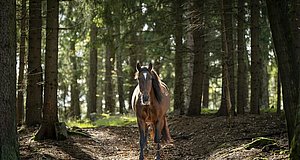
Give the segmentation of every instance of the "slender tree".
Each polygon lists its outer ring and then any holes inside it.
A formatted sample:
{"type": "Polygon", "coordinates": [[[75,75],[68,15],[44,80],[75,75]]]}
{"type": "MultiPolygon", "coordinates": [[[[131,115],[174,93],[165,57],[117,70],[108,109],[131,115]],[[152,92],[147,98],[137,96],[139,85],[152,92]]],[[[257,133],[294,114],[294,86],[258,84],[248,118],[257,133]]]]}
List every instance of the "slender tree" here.
{"type": "Polygon", "coordinates": [[[96,113],[97,103],[96,91],[97,89],[97,50],[96,46],[97,38],[97,27],[94,21],[96,9],[95,8],[96,2],[95,4],[95,0],[92,4],[92,12],[90,28],[90,50],[89,63],[90,61],[89,70],[89,81],[88,85],[89,89],[89,99],[88,104],[87,117],[90,117],[91,112],[92,113],[96,113]]]}
{"type": "Polygon", "coordinates": [[[260,92],[260,102],[259,106],[265,108],[269,108],[269,81],[270,77],[268,73],[269,58],[270,46],[272,45],[270,39],[271,36],[269,27],[264,27],[268,25],[267,11],[266,6],[264,1],[261,1],[260,13],[261,17],[259,21],[259,26],[261,26],[259,29],[259,34],[260,32],[259,39],[259,43],[261,62],[261,70],[260,68],[261,73],[260,92]]]}
{"type": "Polygon", "coordinates": [[[104,10],[104,22],[107,28],[106,38],[106,42],[105,47],[106,47],[105,56],[105,107],[107,112],[108,110],[110,114],[115,114],[115,103],[113,86],[112,79],[112,74],[114,61],[115,51],[113,35],[113,27],[112,12],[110,3],[107,1],[105,1],[104,10]]]}
{"type": "Polygon", "coordinates": [[[59,1],[47,0],[47,8],[46,31],[46,45],[45,68],[45,86],[44,97],[43,118],[42,123],[35,137],[36,140],[45,139],[58,139],[57,134],[57,130],[56,126],[58,122],[57,99],[57,88],[58,84],[57,80],[58,72],[58,23],[59,1]]]}
{"type": "Polygon", "coordinates": [[[29,0],[29,41],[28,50],[29,48],[28,57],[28,64],[27,85],[26,108],[26,118],[25,123],[29,126],[39,124],[41,123],[42,96],[42,79],[41,56],[41,34],[42,28],[41,5],[41,0],[29,0]]]}
{"type": "Polygon", "coordinates": [[[1,75],[0,78],[0,115],[1,119],[0,124],[0,160],[14,160],[19,159],[19,152],[17,136],[16,121],[16,58],[16,0],[5,0],[0,2],[0,22],[1,26],[0,33],[0,70],[1,75]]]}
{"type": "Polygon", "coordinates": [[[71,85],[70,83],[71,89],[71,104],[69,116],[70,116],[75,119],[80,119],[80,103],[79,99],[80,93],[79,87],[78,80],[80,76],[80,71],[78,65],[78,58],[76,55],[76,42],[78,38],[77,37],[77,30],[74,23],[74,20],[72,20],[72,16],[74,16],[74,11],[73,13],[74,5],[75,7],[74,1],[70,1],[67,8],[67,15],[68,19],[66,19],[66,25],[70,28],[69,32],[70,40],[68,44],[71,66],[71,85]]]}
{"type": "Polygon", "coordinates": [[[223,0],[221,5],[222,17],[222,24],[221,22],[222,30],[222,49],[223,53],[222,60],[222,92],[221,105],[217,113],[217,115],[223,116],[226,115],[231,115],[235,113],[235,89],[234,68],[234,59],[235,59],[233,47],[233,26],[232,9],[233,9],[231,0],[223,0]]]}
{"type": "Polygon", "coordinates": [[[261,78],[262,80],[261,73],[261,58],[259,44],[259,17],[260,19],[259,10],[260,12],[259,4],[259,0],[255,0],[251,1],[251,94],[250,109],[250,113],[255,114],[259,114],[260,112],[259,106],[260,104],[260,94],[261,78]]]}
{"type": "Polygon", "coordinates": [[[201,102],[202,94],[204,70],[204,18],[203,14],[200,14],[204,7],[204,1],[194,1],[194,13],[199,16],[194,16],[193,25],[197,26],[196,27],[193,31],[194,47],[194,53],[193,74],[192,83],[191,94],[191,98],[188,110],[187,115],[194,116],[200,115],[201,111],[201,102]]]}
{"type": "Polygon", "coordinates": [[[123,11],[122,9],[122,5],[121,0],[118,0],[113,9],[116,14],[115,22],[116,38],[116,56],[117,74],[118,92],[119,110],[120,114],[126,113],[125,112],[125,105],[124,88],[123,86],[124,82],[123,69],[122,65],[123,59],[123,45],[121,37],[121,21],[122,23],[121,17],[123,11]]]}
{"type": "Polygon", "coordinates": [[[238,43],[237,41],[238,49],[238,67],[237,94],[237,113],[239,114],[243,114],[245,113],[245,109],[248,103],[247,98],[248,100],[248,81],[247,74],[248,72],[246,59],[247,59],[246,47],[245,38],[245,11],[245,1],[243,0],[239,0],[238,3],[238,14],[237,21],[238,19],[237,33],[238,43]]]}
{"type": "Polygon", "coordinates": [[[78,65],[75,46],[76,44],[76,32],[72,31],[74,32],[72,37],[73,37],[70,42],[70,59],[72,67],[71,87],[71,106],[70,115],[71,117],[76,119],[80,119],[80,103],[79,98],[80,94],[79,85],[77,81],[79,78],[79,74],[78,69],[79,71],[78,65]]]}
{"type": "Polygon", "coordinates": [[[175,79],[174,98],[174,111],[178,114],[184,114],[184,88],[183,79],[184,81],[183,72],[183,44],[182,40],[183,34],[183,1],[181,0],[177,0],[173,1],[174,16],[175,24],[174,34],[175,44],[175,79]]]}
{"type": "Polygon", "coordinates": [[[21,30],[20,47],[19,64],[18,83],[17,107],[17,122],[19,125],[23,123],[24,119],[24,86],[25,88],[24,79],[24,74],[25,60],[26,44],[25,46],[26,38],[26,13],[27,15],[26,6],[26,1],[28,0],[22,0],[21,22],[21,30]]]}

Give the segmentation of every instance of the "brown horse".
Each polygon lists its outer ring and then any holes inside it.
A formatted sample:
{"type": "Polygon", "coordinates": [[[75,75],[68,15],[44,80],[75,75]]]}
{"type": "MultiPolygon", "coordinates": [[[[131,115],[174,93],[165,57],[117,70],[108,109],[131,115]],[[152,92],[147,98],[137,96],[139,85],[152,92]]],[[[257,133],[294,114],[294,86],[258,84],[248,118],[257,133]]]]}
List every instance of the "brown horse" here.
{"type": "Polygon", "coordinates": [[[136,66],[137,71],[135,77],[138,81],[138,84],[135,89],[133,93],[131,102],[132,106],[136,113],[139,130],[140,136],[140,154],[139,158],[140,160],[144,159],[144,150],[143,152],[144,147],[147,147],[147,139],[149,128],[152,128],[151,132],[152,138],[154,134],[154,141],[157,145],[156,159],[160,159],[160,152],[159,154],[160,147],[160,143],[161,139],[163,142],[170,143],[171,139],[167,122],[166,113],[170,105],[170,97],[168,89],[165,83],[162,82],[156,72],[152,68],[151,62],[148,67],[141,67],[138,62],[136,66]]]}

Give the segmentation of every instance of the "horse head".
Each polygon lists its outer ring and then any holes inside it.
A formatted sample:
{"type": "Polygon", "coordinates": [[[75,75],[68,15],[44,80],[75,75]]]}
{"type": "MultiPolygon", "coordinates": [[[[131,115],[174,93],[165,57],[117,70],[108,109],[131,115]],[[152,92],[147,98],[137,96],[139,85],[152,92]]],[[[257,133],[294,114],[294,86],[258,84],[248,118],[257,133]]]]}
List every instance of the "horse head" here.
{"type": "Polygon", "coordinates": [[[153,78],[152,73],[152,63],[149,64],[148,67],[142,66],[141,67],[140,63],[137,63],[136,67],[137,71],[136,78],[138,81],[138,83],[140,91],[139,95],[140,95],[141,104],[144,105],[150,105],[150,93],[152,89],[152,82],[153,78]]]}

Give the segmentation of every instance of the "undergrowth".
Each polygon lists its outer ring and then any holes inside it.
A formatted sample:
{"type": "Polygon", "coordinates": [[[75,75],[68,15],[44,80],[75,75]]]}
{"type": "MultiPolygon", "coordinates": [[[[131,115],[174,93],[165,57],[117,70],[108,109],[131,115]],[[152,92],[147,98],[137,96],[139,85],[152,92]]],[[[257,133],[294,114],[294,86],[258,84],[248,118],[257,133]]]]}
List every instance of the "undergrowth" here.
{"type": "Polygon", "coordinates": [[[88,119],[78,120],[71,120],[67,122],[67,126],[70,127],[89,128],[93,128],[103,126],[123,126],[132,125],[136,124],[136,117],[131,115],[117,115],[113,116],[106,114],[102,114],[98,116],[97,116],[95,121],[93,121],[93,122],[88,119]]]}

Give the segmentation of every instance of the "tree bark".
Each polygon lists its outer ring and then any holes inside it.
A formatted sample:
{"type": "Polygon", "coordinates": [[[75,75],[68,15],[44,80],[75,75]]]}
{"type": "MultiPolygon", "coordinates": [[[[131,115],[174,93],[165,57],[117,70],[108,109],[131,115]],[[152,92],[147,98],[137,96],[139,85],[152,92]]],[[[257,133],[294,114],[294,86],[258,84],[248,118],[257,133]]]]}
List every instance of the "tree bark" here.
{"type": "Polygon", "coordinates": [[[18,85],[18,89],[17,102],[17,118],[16,120],[18,125],[22,125],[24,120],[24,86],[25,88],[24,79],[24,72],[25,60],[26,44],[25,46],[26,38],[26,13],[27,15],[26,6],[26,0],[22,0],[22,4],[21,21],[21,31],[20,46],[19,65],[18,85]]]}
{"type": "Polygon", "coordinates": [[[80,94],[79,85],[77,81],[79,78],[77,59],[75,47],[76,43],[75,42],[75,38],[74,35],[70,43],[70,53],[71,51],[70,59],[72,67],[72,71],[71,86],[71,105],[70,116],[75,119],[80,119],[80,103],[79,98],[80,94]]]}
{"type": "MultiPolygon", "coordinates": [[[[117,56],[116,55],[117,75],[118,91],[119,109],[120,114],[124,114],[125,112],[125,104],[124,89],[123,87],[124,83],[123,78],[124,80],[123,71],[122,63],[123,61],[123,54],[122,56],[123,50],[123,44],[121,38],[121,29],[120,31],[121,25],[121,21],[122,20],[119,19],[115,20],[116,24],[115,26],[116,28],[116,34],[117,32],[116,41],[117,48],[116,52],[117,56]]],[[[120,2],[118,2],[117,7],[114,8],[116,9],[115,12],[116,14],[121,17],[122,13],[122,8],[120,4],[120,2]]]]}
{"type": "Polygon", "coordinates": [[[247,76],[248,74],[248,70],[246,61],[247,55],[246,51],[245,34],[245,26],[244,28],[245,20],[245,1],[243,0],[239,0],[238,3],[238,19],[237,34],[238,38],[237,42],[238,46],[238,71],[237,90],[237,113],[240,114],[244,114],[248,103],[248,80],[247,76]]]}
{"type": "Polygon", "coordinates": [[[203,75],[204,69],[204,27],[203,29],[204,21],[204,16],[199,14],[204,7],[204,2],[202,1],[194,1],[194,2],[195,15],[197,15],[193,21],[193,24],[198,26],[193,30],[194,50],[193,75],[192,82],[191,95],[190,102],[188,110],[187,115],[192,116],[197,116],[201,114],[201,104],[203,84],[203,79],[204,73],[203,75]]]}
{"type": "Polygon", "coordinates": [[[277,77],[277,114],[280,114],[281,112],[281,85],[280,74],[278,70],[277,77]]]}
{"type": "Polygon", "coordinates": [[[43,120],[41,125],[38,131],[35,136],[35,140],[48,139],[58,139],[57,135],[56,126],[58,122],[57,107],[57,88],[58,84],[57,80],[58,72],[58,22],[59,2],[55,0],[47,0],[47,8],[46,31],[46,44],[45,67],[45,84],[44,99],[43,116],[43,120]]]}
{"type": "Polygon", "coordinates": [[[112,37],[113,31],[113,23],[110,3],[106,2],[104,8],[104,21],[108,29],[107,31],[106,40],[107,40],[106,45],[105,67],[105,107],[107,112],[108,110],[111,115],[115,114],[115,103],[113,86],[112,77],[112,73],[114,61],[114,55],[115,49],[114,51],[113,35],[112,37]]]}
{"type": "Polygon", "coordinates": [[[183,81],[184,83],[183,72],[183,44],[182,40],[183,28],[183,4],[181,0],[175,0],[173,3],[174,14],[175,26],[174,38],[175,40],[175,79],[174,98],[174,112],[177,114],[184,114],[184,86],[183,81]]]}
{"type": "Polygon", "coordinates": [[[259,114],[260,112],[260,98],[261,100],[260,94],[261,80],[262,78],[261,73],[262,75],[261,68],[261,58],[259,44],[259,21],[260,15],[259,10],[259,0],[255,0],[251,1],[251,94],[250,109],[250,113],[255,114],[259,114]]]}
{"type": "Polygon", "coordinates": [[[230,0],[223,0],[221,9],[222,13],[222,48],[223,52],[222,61],[222,93],[221,106],[216,115],[223,116],[231,115],[235,114],[235,92],[234,65],[234,61],[235,57],[233,47],[233,34],[232,5],[232,1],[230,0]],[[230,102],[227,101],[230,100],[230,102]]]}
{"type": "Polygon", "coordinates": [[[16,57],[16,0],[4,1],[0,1],[0,22],[1,26],[0,35],[0,74],[1,72],[0,81],[0,115],[1,119],[0,124],[0,159],[3,160],[11,160],[19,159],[19,152],[17,135],[16,120],[16,57]]]}
{"type": "Polygon", "coordinates": [[[235,89],[235,56],[233,44],[233,1],[229,0],[225,0],[223,1],[224,5],[224,19],[225,29],[226,39],[225,44],[226,42],[228,52],[227,53],[227,59],[228,73],[229,87],[230,95],[231,107],[231,111],[229,112],[235,113],[235,96],[236,98],[235,89]]]}
{"type": "Polygon", "coordinates": [[[41,5],[41,0],[30,0],[29,3],[29,41],[28,50],[29,48],[28,57],[28,64],[27,85],[26,108],[26,118],[25,122],[27,126],[31,126],[42,123],[41,122],[42,97],[42,90],[43,92],[42,83],[42,79],[41,56],[41,34],[42,28],[41,5]]]}
{"type": "MultiPolygon", "coordinates": [[[[90,44],[90,55],[89,59],[90,63],[89,74],[89,97],[88,106],[87,117],[90,117],[91,112],[92,113],[96,113],[97,103],[96,91],[97,89],[97,50],[96,46],[97,38],[97,29],[96,25],[93,21],[93,20],[95,16],[95,11],[92,11],[93,17],[92,15],[90,30],[90,39],[91,37],[90,44]]],[[[94,4],[95,6],[95,3],[94,4]]]]}
{"type": "Polygon", "coordinates": [[[283,98],[283,104],[287,122],[288,134],[290,149],[290,159],[295,160],[300,158],[300,107],[300,69],[300,55],[295,48],[294,35],[290,27],[291,25],[288,14],[288,4],[286,0],[279,1],[273,0],[267,0],[267,5],[271,30],[274,44],[276,51],[281,82],[282,82],[283,98]]]}
{"type": "MultiPolygon", "coordinates": [[[[268,27],[261,27],[260,31],[259,40],[260,45],[261,63],[261,80],[260,91],[260,95],[259,97],[261,98],[259,106],[262,108],[269,108],[269,77],[270,79],[268,72],[269,54],[270,50],[270,41],[269,37],[271,37],[270,30],[268,27]]],[[[266,7],[263,1],[261,1],[261,15],[262,15],[259,26],[267,26],[268,24],[267,14],[266,7]]]]}
{"type": "Polygon", "coordinates": [[[209,72],[209,57],[207,56],[209,56],[206,52],[205,55],[205,63],[204,61],[205,67],[203,68],[205,68],[203,80],[203,100],[202,104],[203,103],[202,107],[204,108],[208,108],[209,104],[209,81],[210,77],[209,72]]]}

